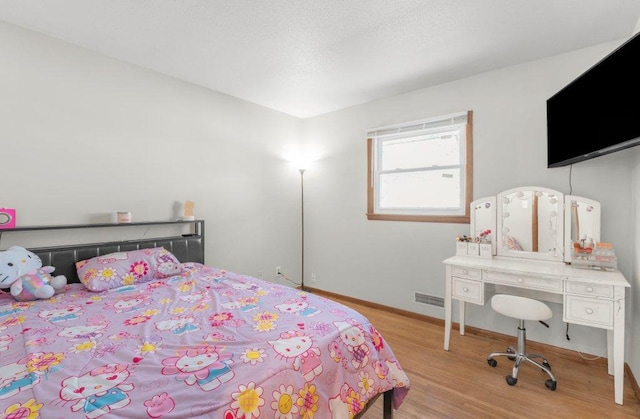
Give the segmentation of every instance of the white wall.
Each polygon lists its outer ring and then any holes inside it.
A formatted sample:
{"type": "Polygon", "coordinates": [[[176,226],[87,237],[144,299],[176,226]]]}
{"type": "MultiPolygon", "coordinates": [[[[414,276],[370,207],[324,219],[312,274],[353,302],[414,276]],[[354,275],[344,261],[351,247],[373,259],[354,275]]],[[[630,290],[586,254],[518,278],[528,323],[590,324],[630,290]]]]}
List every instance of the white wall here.
{"type": "MultiPolygon", "coordinates": [[[[0,22],[0,161],[2,166],[0,205],[17,208],[19,225],[67,224],[109,221],[112,213],[120,210],[133,211],[134,221],[169,220],[174,217],[174,202],[188,199],[195,201],[195,216],[206,220],[206,263],[255,276],[262,270],[266,279],[275,279],[275,266],[279,265],[294,278],[299,277],[299,175],[280,157],[286,144],[300,140],[301,120],[275,111],[105,57],[78,47],[0,22]]],[[[0,249],[33,238],[24,233],[3,233],[0,249]]],[[[71,230],[56,234],[52,239],[73,241],[82,232],[71,230]]]]}
{"type": "MultiPolygon", "coordinates": [[[[495,194],[517,186],[538,185],[569,193],[569,168],[546,169],[546,99],[618,46],[622,40],[558,56],[384,99],[305,120],[303,129],[306,142],[323,144],[326,155],[305,176],[305,187],[309,197],[305,205],[308,220],[306,278],[315,273],[318,281],[310,286],[440,318],[444,316],[444,309],[414,303],[414,291],[444,297],[444,268],[442,261],[455,253],[454,237],[468,233],[469,225],[404,222],[374,221],[366,220],[366,129],[468,110],[474,110],[474,199],[495,194]]],[[[602,240],[613,242],[620,260],[619,267],[627,277],[632,272],[634,240],[629,233],[632,205],[630,173],[633,160],[626,151],[573,165],[572,193],[602,201],[602,240]]],[[[565,331],[559,306],[555,304],[551,329],[533,326],[529,332],[530,338],[565,347],[572,345],[586,353],[601,354],[606,348],[606,333],[601,330],[571,325],[571,343],[564,339],[565,331]]],[[[494,314],[488,305],[484,307],[472,306],[467,312],[468,323],[474,326],[514,334],[514,323],[494,314]]]]}

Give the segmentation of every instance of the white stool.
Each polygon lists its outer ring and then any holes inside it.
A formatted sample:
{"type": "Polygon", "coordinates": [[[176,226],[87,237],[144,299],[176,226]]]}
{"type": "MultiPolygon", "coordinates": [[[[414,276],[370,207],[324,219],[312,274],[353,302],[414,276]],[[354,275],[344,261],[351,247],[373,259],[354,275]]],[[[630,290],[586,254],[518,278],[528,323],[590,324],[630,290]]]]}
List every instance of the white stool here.
{"type": "Polygon", "coordinates": [[[538,367],[549,375],[550,379],[545,382],[546,387],[552,391],[556,389],[556,379],[546,358],[539,354],[526,354],[526,330],[524,324],[524,320],[537,321],[549,320],[552,316],[552,311],[547,305],[539,301],[523,297],[511,295],[498,294],[492,297],[491,304],[492,308],[497,312],[506,316],[518,319],[519,323],[517,335],[517,351],[511,347],[507,348],[506,352],[492,353],[488,356],[487,361],[490,366],[495,367],[498,362],[492,358],[499,356],[507,356],[510,360],[515,360],[513,368],[512,375],[505,376],[507,383],[512,386],[517,383],[518,370],[523,361],[528,362],[538,367]],[[536,362],[531,358],[540,358],[544,361],[542,363],[536,362]]]}

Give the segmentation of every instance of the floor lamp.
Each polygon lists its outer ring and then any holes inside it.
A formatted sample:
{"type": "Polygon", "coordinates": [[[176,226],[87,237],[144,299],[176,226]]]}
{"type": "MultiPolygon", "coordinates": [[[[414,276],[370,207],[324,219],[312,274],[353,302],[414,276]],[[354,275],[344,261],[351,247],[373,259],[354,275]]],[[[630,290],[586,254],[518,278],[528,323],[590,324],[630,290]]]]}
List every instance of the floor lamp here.
{"type": "Polygon", "coordinates": [[[305,278],[305,242],[304,201],[304,173],[309,166],[315,160],[309,152],[305,153],[299,150],[295,151],[293,150],[287,155],[285,153],[285,159],[289,161],[300,173],[300,179],[301,219],[301,264],[300,289],[306,291],[304,276],[305,278]]]}
{"type": "Polygon", "coordinates": [[[306,169],[301,167],[299,168],[301,184],[301,290],[305,291],[304,276],[304,173],[306,169]]]}

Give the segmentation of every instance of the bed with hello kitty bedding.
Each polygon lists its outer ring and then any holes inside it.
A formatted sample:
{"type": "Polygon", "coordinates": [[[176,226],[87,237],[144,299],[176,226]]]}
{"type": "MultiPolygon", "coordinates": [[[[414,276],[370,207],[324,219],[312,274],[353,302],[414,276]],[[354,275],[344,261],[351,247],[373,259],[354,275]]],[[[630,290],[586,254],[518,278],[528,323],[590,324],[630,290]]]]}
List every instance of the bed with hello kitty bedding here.
{"type": "Polygon", "coordinates": [[[66,418],[73,417],[172,418],[205,417],[230,419],[235,418],[351,418],[364,411],[368,403],[382,393],[392,396],[393,408],[398,408],[409,389],[409,380],[385,340],[370,322],[356,311],[316,295],[194,262],[180,263],[166,250],[147,249],[136,252],[121,252],[75,263],[81,283],[68,284],[64,291],[46,300],[17,302],[8,294],[0,295],[0,418],[66,418]]]}

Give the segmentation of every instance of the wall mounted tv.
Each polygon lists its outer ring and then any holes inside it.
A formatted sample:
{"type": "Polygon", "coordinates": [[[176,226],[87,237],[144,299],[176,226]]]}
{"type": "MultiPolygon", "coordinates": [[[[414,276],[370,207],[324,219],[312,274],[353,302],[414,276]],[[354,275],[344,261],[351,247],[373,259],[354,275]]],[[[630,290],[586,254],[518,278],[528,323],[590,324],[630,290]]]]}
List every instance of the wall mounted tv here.
{"type": "Polygon", "coordinates": [[[547,143],[548,167],[557,167],[569,165],[640,144],[640,68],[638,64],[640,56],[640,33],[638,33],[553,96],[547,100],[547,143]]]}

